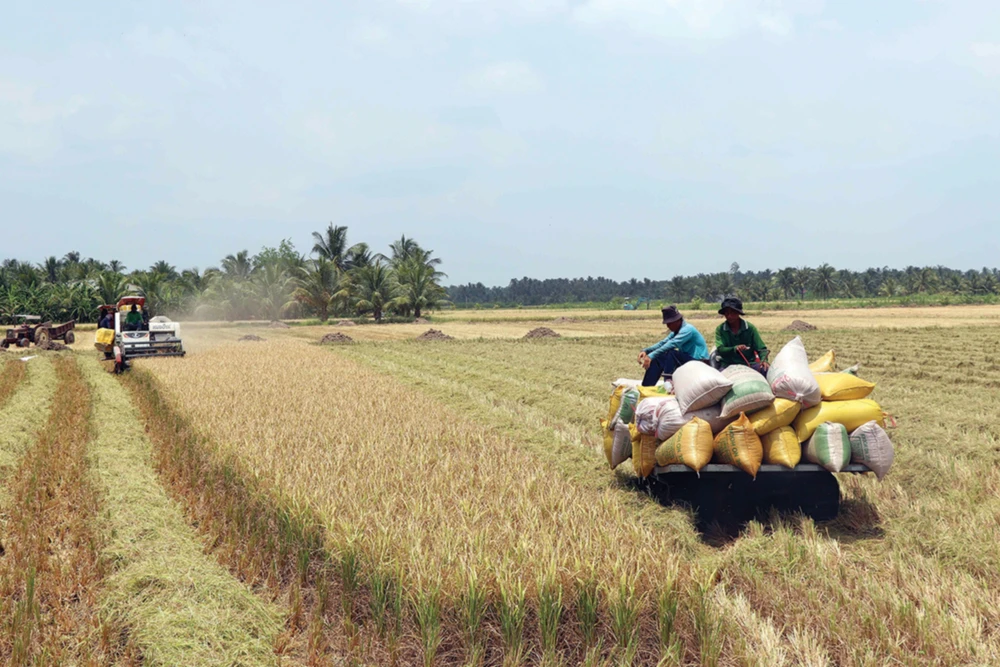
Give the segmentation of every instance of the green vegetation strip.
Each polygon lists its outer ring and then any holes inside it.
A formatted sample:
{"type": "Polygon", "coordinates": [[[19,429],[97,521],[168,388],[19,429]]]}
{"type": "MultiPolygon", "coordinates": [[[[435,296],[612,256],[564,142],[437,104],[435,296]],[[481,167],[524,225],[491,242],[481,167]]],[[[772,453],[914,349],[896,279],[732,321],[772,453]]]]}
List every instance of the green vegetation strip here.
{"type": "Polygon", "coordinates": [[[40,355],[26,362],[14,360],[7,363],[24,365],[27,380],[21,383],[7,402],[0,409],[0,505],[5,504],[7,499],[6,487],[2,482],[19,462],[26,447],[35,441],[38,433],[48,417],[56,384],[56,375],[48,355],[40,355]]]}
{"type": "Polygon", "coordinates": [[[110,561],[102,602],[103,611],[131,628],[131,640],[142,651],[145,665],[272,665],[278,663],[273,648],[281,629],[281,615],[204,553],[204,547],[185,520],[181,507],[167,496],[151,463],[152,449],[137,410],[128,393],[94,358],[80,357],[80,367],[92,390],[94,435],[92,450],[95,470],[101,483],[108,536],[104,554],[110,561]]]}

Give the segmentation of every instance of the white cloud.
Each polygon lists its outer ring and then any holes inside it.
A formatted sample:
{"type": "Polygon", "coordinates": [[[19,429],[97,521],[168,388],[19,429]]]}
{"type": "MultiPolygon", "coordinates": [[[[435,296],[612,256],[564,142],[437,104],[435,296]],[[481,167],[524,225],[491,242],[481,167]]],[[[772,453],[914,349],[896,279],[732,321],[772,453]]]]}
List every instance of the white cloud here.
{"type": "Polygon", "coordinates": [[[971,44],[970,49],[974,55],[983,58],[995,58],[1000,57],[1000,43],[992,42],[979,42],[971,44]]]}
{"type": "Polygon", "coordinates": [[[522,61],[507,61],[492,64],[475,71],[469,80],[472,86],[482,91],[507,94],[522,94],[538,92],[544,89],[544,83],[541,77],[530,64],[522,61]]]}
{"type": "Polygon", "coordinates": [[[795,16],[814,15],[822,12],[824,0],[587,0],[573,11],[573,17],[581,23],[593,25],[608,24],[622,25],[636,32],[670,38],[694,37],[705,38],[724,38],[740,32],[756,29],[783,36],[793,32],[795,16]]]}
{"type": "Polygon", "coordinates": [[[33,160],[45,160],[60,149],[62,125],[66,120],[80,112],[87,104],[87,100],[78,94],[54,101],[42,101],[36,87],[0,79],[0,154],[5,153],[17,154],[33,160]]]}

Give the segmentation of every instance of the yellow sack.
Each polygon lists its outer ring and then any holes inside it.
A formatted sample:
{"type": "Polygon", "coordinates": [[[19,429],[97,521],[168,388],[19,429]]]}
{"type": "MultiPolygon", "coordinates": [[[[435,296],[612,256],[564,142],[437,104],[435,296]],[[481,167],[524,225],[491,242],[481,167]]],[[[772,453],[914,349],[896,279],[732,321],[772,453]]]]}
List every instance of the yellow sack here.
{"type": "Polygon", "coordinates": [[[716,437],[714,443],[714,452],[719,462],[734,465],[745,471],[755,478],[763,459],[763,453],[761,441],[755,432],[752,424],[745,414],[741,414],[739,418],[720,432],[716,437]]]}
{"type": "Polygon", "coordinates": [[[884,427],[883,413],[878,403],[869,399],[843,401],[824,401],[819,405],[801,411],[794,423],[797,439],[801,442],[807,442],[818,426],[826,422],[841,424],[850,432],[871,421],[876,421],[880,426],[884,427]]]}
{"type": "Polygon", "coordinates": [[[112,345],[114,343],[115,333],[113,329],[100,328],[96,331],[95,338],[95,344],[99,345],[108,346],[112,345]]]}
{"type": "Polygon", "coordinates": [[[749,418],[757,435],[762,436],[779,428],[792,424],[801,409],[801,403],[783,398],[775,398],[773,404],[750,414],[749,418]]]}
{"type": "Polygon", "coordinates": [[[669,395],[664,386],[662,384],[657,386],[638,386],[637,389],[639,393],[639,402],[648,398],[655,397],[665,397],[669,395]]]}
{"type": "Polygon", "coordinates": [[[835,361],[835,354],[834,350],[831,350],[809,365],[810,370],[814,373],[833,372],[835,361]]]}
{"type": "Polygon", "coordinates": [[[833,401],[856,400],[866,398],[875,389],[875,384],[848,373],[814,373],[824,401],[833,401]]]}
{"type": "Polygon", "coordinates": [[[623,395],[625,391],[628,387],[624,385],[619,385],[614,390],[610,399],[610,405],[608,415],[606,421],[609,428],[613,431],[613,422],[620,409],[623,395]]]}
{"type": "Polygon", "coordinates": [[[659,442],[655,436],[640,434],[638,440],[633,440],[632,463],[634,469],[637,475],[644,478],[649,476],[653,471],[656,465],[656,460],[655,455],[659,442]]]}
{"type": "Polygon", "coordinates": [[[668,440],[659,445],[655,452],[655,458],[658,465],[663,466],[674,464],[686,465],[697,472],[710,462],[714,449],[714,443],[711,425],[706,421],[695,417],[668,440]]]}
{"type": "Polygon", "coordinates": [[[609,421],[605,419],[601,419],[600,421],[603,438],[603,449],[609,465],[613,467],[612,458],[612,451],[614,440],[614,432],[608,430],[609,421]]]}
{"type": "Polygon", "coordinates": [[[792,428],[787,425],[761,436],[761,441],[763,452],[763,463],[781,465],[792,469],[800,462],[802,454],[802,448],[792,428]]]}

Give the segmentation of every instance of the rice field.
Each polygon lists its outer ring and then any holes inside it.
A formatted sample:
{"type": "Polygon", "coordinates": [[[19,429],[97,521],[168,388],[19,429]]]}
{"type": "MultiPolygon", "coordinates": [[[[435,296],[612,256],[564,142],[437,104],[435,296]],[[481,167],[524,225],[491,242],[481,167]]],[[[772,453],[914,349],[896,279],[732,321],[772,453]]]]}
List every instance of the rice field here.
{"type": "MultiPolygon", "coordinates": [[[[795,318],[820,327],[802,336],[813,357],[834,348],[842,366],[860,362],[863,376],[877,383],[875,398],[897,418],[895,468],[881,484],[872,475],[839,477],[843,508],[837,520],[819,523],[799,514],[759,516],[734,536],[699,532],[690,507],[657,502],[624,464],[615,474],[607,469],[596,421],[606,413],[610,378],[637,376],[636,353],[663,333],[654,313],[593,319],[594,311],[532,311],[530,321],[492,311],[472,311],[495,319],[440,319],[429,325],[188,328],[185,359],[142,360],[124,379],[108,375],[82,334],[72,353],[46,353],[26,363],[0,357],[0,531],[0,544],[19,544],[13,525],[28,482],[48,467],[98,509],[61,523],[91,537],[88,548],[59,552],[68,562],[95,563],[65,632],[53,633],[39,614],[26,653],[3,653],[11,664],[36,664],[42,655],[61,655],[78,664],[769,665],[1000,664],[1000,402],[1000,365],[990,352],[1000,344],[999,307],[765,313],[752,318],[773,350],[795,335],[780,330],[795,318]],[[53,441],[53,405],[87,426],[65,441],[53,441]],[[85,452],[86,470],[48,463],[54,451],[85,452]],[[338,330],[356,339],[352,345],[317,345],[320,336],[338,330]],[[534,326],[550,326],[561,339],[522,340],[534,326]],[[452,341],[415,341],[431,325],[456,338],[452,341]],[[74,382],[79,389],[68,399],[55,388],[74,382]],[[266,341],[239,341],[250,332],[266,341]]],[[[23,631],[28,577],[0,558],[0,568],[12,597],[0,622],[23,631]]],[[[708,315],[691,319],[706,334],[718,321],[708,315]]],[[[59,571],[42,549],[38,571],[59,571]]],[[[46,592],[71,578],[39,583],[46,592]]]]}

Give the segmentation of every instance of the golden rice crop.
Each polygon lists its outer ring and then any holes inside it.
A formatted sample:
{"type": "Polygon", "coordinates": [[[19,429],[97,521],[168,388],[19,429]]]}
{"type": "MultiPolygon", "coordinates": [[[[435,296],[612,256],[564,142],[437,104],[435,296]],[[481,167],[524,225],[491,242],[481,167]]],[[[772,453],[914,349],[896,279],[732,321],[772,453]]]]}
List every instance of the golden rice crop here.
{"type": "MultiPolygon", "coordinates": [[[[44,354],[36,357],[27,362],[11,361],[7,363],[23,365],[26,376],[6,403],[0,406],[0,482],[19,461],[24,449],[34,441],[38,431],[48,418],[49,410],[56,385],[56,375],[50,360],[52,355],[44,354]]],[[[5,486],[0,483],[0,504],[6,496],[5,486]]]]}
{"type": "MultiPolygon", "coordinates": [[[[427,594],[453,618],[472,580],[496,601],[500,624],[511,631],[504,643],[512,653],[520,634],[545,634],[524,624],[545,609],[574,605],[578,583],[593,581],[602,600],[598,633],[612,642],[606,620],[611,606],[645,614],[656,590],[669,585],[682,557],[701,550],[690,531],[663,531],[645,521],[613,488],[599,491],[567,481],[502,434],[399,384],[396,380],[316,346],[290,343],[262,354],[261,346],[222,346],[201,355],[197,364],[165,360],[147,361],[169,401],[225,452],[237,454],[258,481],[315,510],[325,521],[330,549],[337,554],[349,547],[359,553],[367,568],[397,572],[404,589],[420,599],[427,594]]],[[[563,611],[554,626],[561,631],[575,622],[563,611]]],[[[620,642],[636,650],[634,638],[619,627],[620,642]]]]}

